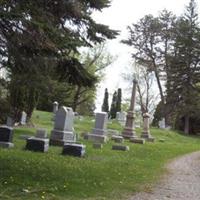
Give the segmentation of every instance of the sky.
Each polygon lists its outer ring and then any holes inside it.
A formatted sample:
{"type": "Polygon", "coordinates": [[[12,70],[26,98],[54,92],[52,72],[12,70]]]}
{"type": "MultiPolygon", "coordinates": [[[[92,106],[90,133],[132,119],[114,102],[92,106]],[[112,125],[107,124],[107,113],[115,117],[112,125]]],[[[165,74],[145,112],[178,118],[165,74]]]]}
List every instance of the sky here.
{"type": "MultiPolygon", "coordinates": [[[[110,54],[117,57],[114,63],[107,67],[105,74],[106,74],[104,79],[101,83],[98,89],[97,94],[96,104],[97,108],[96,111],[100,111],[103,100],[104,91],[107,87],[110,94],[109,100],[111,101],[112,96],[111,94],[118,88],[122,88],[122,94],[129,95],[126,92],[126,88],[129,87],[128,83],[124,81],[122,77],[122,73],[126,72],[129,68],[132,62],[131,55],[131,48],[124,44],[119,42],[123,39],[127,39],[128,36],[127,27],[133,23],[136,23],[139,19],[148,14],[152,14],[156,16],[164,9],[171,11],[177,15],[181,15],[184,10],[186,5],[188,5],[190,0],[138,0],[140,1],[132,0],[112,0],[111,6],[105,9],[101,12],[97,12],[92,15],[97,22],[108,25],[111,29],[115,29],[121,31],[120,35],[114,40],[107,42],[107,49],[110,54]]],[[[200,7],[200,0],[196,0],[197,3],[200,7]]]]}

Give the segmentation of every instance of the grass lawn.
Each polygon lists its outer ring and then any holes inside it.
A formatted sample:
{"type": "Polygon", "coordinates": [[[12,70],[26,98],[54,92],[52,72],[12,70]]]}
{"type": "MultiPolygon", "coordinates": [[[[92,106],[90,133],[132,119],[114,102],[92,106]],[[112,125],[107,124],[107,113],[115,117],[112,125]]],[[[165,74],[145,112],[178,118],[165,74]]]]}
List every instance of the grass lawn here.
{"type": "MultiPolygon", "coordinates": [[[[33,128],[20,127],[15,129],[14,134],[14,141],[15,147],[12,149],[0,149],[0,199],[31,200],[46,199],[50,200],[79,199],[115,199],[124,199],[135,192],[142,190],[150,190],[151,184],[155,182],[164,171],[163,166],[168,160],[180,155],[194,151],[200,150],[200,138],[196,137],[181,135],[174,131],[170,131],[153,128],[151,130],[152,135],[158,140],[154,143],[147,143],[144,145],[130,143],[126,140],[125,144],[130,146],[130,151],[126,152],[115,151],[111,150],[113,142],[111,141],[104,145],[103,149],[93,149],[91,142],[85,141],[79,136],[79,140],[86,145],[86,156],[83,158],[79,158],[61,155],[62,147],[50,147],[48,153],[37,153],[24,150],[26,141],[18,138],[22,134],[27,134],[34,135],[37,127],[47,128],[49,132],[53,128],[53,124],[51,120],[53,114],[45,112],[35,111],[32,120],[35,127],[33,128]],[[165,139],[165,142],[159,142],[159,139],[165,139]]],[[[95,123],[88,116],[81,120],[76,119],[74,127],[77,133],[87,132],[91,130],[95,123]]],[[[108,127],[113,129],[122,130],[122,128],[117,122],[109,123],[108,127]]],[[[137,130],[137,134],[140,135],[141,130],[137,130]]]]}

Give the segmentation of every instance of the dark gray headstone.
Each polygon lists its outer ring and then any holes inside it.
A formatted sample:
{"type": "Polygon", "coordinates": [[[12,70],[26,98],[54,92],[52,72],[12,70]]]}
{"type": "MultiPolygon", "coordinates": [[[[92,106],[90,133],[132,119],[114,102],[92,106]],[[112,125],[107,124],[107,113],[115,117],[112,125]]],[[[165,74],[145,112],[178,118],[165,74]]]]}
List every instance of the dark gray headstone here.
{"type": "Polygon", "coordinates": [[[5,126],[1,126],[3,127],[0,127],[0,142],[12,142],[13,138],[13,128],[5,126]]]}
{"type": "Polygon", "coordinates": [[[84,156],[85,152],[85,145],[79,144],[65,144],[63,147],[63,149],[62,154],[65,155],[69,155],[73,156],[80,157],[84,156]]]}
{"type": "Polygon", "coordinates": [[[35,151],[43,152],[47,152],[49,147],[49,139],[35,138],[37,137],[32,137],[27,139],[26,147],[24,147],[28,150],[35,151]]]}

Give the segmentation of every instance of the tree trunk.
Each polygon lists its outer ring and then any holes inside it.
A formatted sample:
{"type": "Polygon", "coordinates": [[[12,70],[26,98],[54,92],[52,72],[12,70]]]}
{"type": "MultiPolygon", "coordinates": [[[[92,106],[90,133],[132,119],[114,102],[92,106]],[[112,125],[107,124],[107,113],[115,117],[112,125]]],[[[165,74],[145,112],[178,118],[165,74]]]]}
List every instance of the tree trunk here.
{"type": "Polygon", "coordinates": [[[79,99],[80,98],[81,86],[77,86],[77,89],[75,94],[74,97],[72,105],[72,108],[74,112],[76,111],[79,99]]]}
{"type": "Polygon", "coordinates": [[[189,134],[189,121],[190,119],[188,115],[187,114],[184,118],[185,123],[184,124],[184,132],[185,134],[189,134]]]}

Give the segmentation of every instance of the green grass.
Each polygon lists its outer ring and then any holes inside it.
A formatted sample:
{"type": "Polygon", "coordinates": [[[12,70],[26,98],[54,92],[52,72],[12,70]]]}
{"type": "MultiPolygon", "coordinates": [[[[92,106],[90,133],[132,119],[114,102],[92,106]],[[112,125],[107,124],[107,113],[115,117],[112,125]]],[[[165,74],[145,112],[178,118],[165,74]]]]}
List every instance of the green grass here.
{"type": "MultiPolygon", "coordinates": [[[[137,191],[150,189],[151,184],[158,180],[159,176],[165,172],[163,166],[168,160],[180,155],[194,151],[200,150],[200,139],[197,137],[191,137],[180,134],[176,132],[157,129],[151,129],[152,134],[158,140],[154,143],[147,143],[144,145],[130,143],[126,140],[125,144],[130,146],[130,151],[126,152],[115,151],[111,150],[112,143],[111,141],[104,145],[103,149],[99,150],[92,148],[92,142],[84,141],[79,137],[81,142],[87,145],[86,150],[86,156],[83,158],[79,158],[61,155],[62,147],[51,147],[47,153],[37,153],[24,150],[25,141],[19,139],[19,135],[24,134],[35,135],[35,128],[40,127],[47,128],[49,132],[54,127],[51,120],[52,114],[45,112],[34,111],[32,122],[36,126],[32,128],[20,127],[15,129],[14,138],[15,147],[12,149],[0,149],[0,199],[30,200],[43,199],[55,200],[74,199],[123,199],[137,191]],[[159,142],[159,139],[165,139],[164,143],[159,142]]],[[[85,117],[82,121],[76,119],[74,127],[77,133],[89,132],[95,124],[90,117],[85,117]]],[[[115,121],[109,124],[109,128],[120,130],[123,128],[115,121]]],[[[137,130],[138,136],[141,131],[137,130]]]]}

